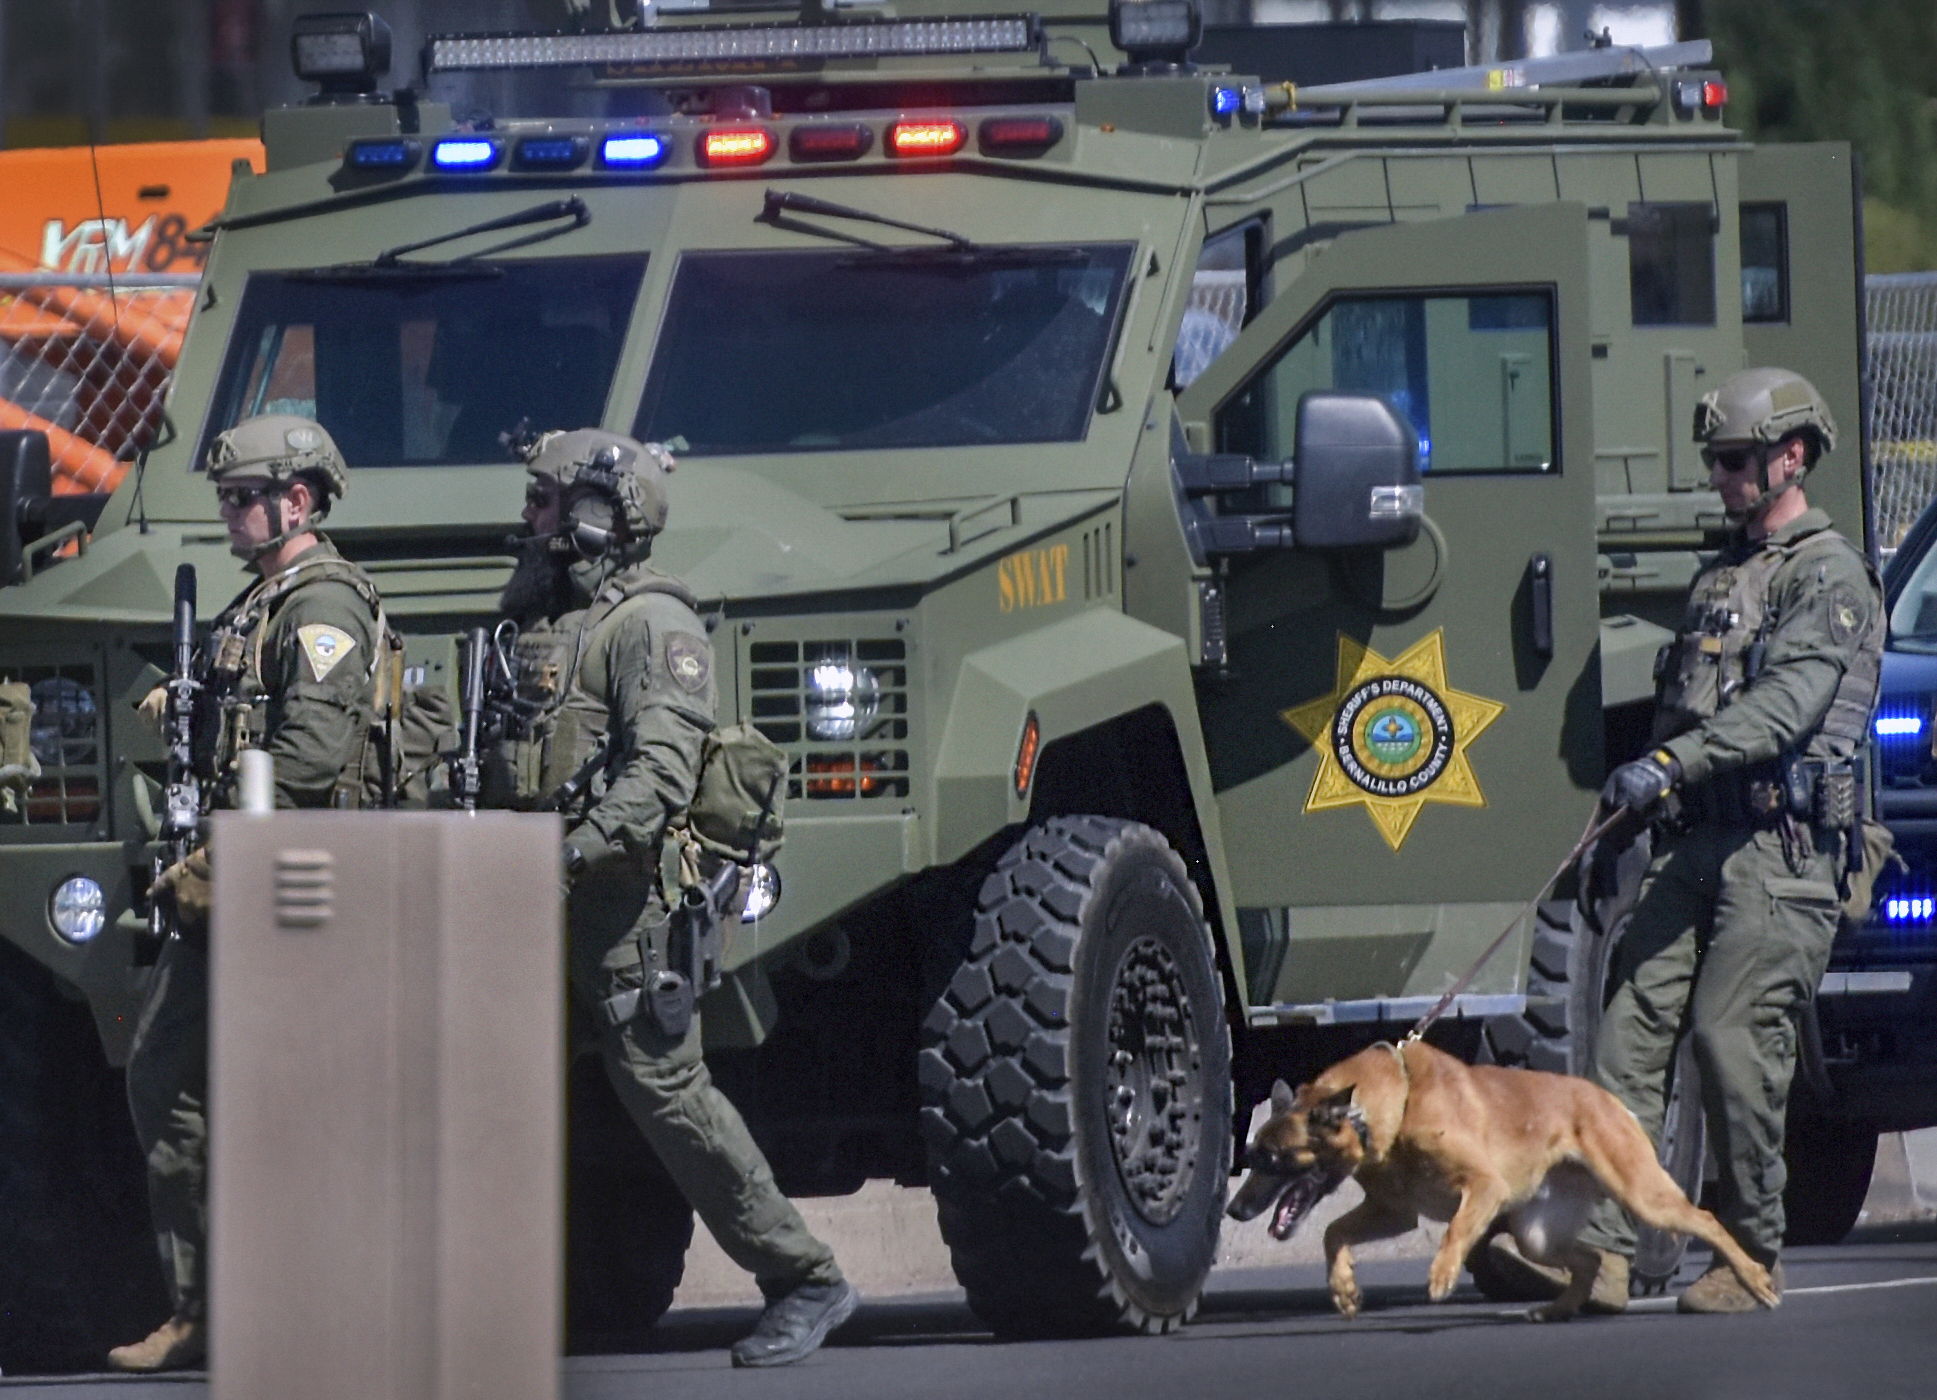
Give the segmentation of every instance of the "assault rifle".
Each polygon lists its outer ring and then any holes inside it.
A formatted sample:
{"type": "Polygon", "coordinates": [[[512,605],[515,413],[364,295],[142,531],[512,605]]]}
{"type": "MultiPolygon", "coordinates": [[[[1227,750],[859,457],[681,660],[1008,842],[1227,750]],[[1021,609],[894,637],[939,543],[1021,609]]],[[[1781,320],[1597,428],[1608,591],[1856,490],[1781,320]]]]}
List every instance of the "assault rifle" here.
{"type": "MultiPolygon", "coordinates": [[[[193,565],[181,564],[175,575],[173,627],[173,671],[166,683],[163,735],[168,752],[158,846],[152,873],[156,879],[171,866],[185,860],[196,846],[202,812],[201,786],[195,770],[193,747],[196,700],[202,687],[195,675],[196,574],[193,565]]],[[[149,931],[158,942],[180,933],[172,901],[158,898],[151,905],[149,931]]]]}
{"type": "Polygon", "coordinates": [[[481,790],[482,774],[478,743],[488,704],[486,662],[488,644],[485,629],[479,627],[472,629],[460,643],[461,677],[460,703],[463,723],[461,748],[451,762],[451,787],[461,808],[471,813],[476,810],[481,790]]]}

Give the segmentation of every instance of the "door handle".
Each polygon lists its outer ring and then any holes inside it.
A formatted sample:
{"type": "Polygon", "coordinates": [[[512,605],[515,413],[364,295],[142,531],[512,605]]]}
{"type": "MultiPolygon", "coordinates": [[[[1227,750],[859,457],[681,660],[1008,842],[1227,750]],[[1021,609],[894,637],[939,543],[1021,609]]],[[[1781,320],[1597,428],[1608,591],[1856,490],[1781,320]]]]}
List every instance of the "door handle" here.
{"type": "Polygon", "coordinates": [[[1531,556],[1528,567],[1530,585],[1532,646],[1535,653],[1542,658],[1551,658],[1554,653],[1553,606],[1553,562],[1550,553],[1540,552],[1531,556]]]}

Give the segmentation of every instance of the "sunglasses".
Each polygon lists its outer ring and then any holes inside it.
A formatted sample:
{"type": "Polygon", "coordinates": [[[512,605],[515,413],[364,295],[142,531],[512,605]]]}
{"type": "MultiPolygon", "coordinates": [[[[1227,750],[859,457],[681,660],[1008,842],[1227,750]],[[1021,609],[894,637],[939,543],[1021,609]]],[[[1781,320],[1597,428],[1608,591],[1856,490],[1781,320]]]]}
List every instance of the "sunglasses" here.
{"type": "Polygon", "coordinates": [[[273,484],[259,487],[232,485],[216,487],[216,496],[220,506],[238,510],[246,510],[258,501],[279,495],[281,488],[273,484]]]}
{"type": "Polygon", "coordinates": [[[1705,466],[1712,469],[1718,467],[1723,471],[1731,474],[1743,472],[1760,464],[1764,455],[1764,449],[1757,447],[1717,450],[1706,448],[1702,449],[1702,458],[1705,466]]]}

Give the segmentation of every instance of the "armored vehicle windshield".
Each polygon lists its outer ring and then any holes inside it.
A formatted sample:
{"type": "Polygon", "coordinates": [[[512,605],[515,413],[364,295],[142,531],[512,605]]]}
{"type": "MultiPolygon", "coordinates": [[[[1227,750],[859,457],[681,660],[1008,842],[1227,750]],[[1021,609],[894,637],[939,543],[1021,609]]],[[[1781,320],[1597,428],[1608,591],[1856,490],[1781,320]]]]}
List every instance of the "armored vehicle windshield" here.
{"type": "Polygon", "coordinates": [[[595,421],[604,408],[646,262],[642,254],[312,272],[259,271],[249,275],[205,433],[205,441],[243,418],[262,413],[294,413],[326,421],[351,466],[448,465],[505,460],[499,436],[526,418],[547,423],[595,421]]]}
{"type": "Polygon", "coordinates": [[[1114,330],[1131,244],[1087,246],[686,253],[680,262],[634,432],[644,440],[683,441],[687,453],[752,453],[1081,440],[1087,430],[1114,330]]]}

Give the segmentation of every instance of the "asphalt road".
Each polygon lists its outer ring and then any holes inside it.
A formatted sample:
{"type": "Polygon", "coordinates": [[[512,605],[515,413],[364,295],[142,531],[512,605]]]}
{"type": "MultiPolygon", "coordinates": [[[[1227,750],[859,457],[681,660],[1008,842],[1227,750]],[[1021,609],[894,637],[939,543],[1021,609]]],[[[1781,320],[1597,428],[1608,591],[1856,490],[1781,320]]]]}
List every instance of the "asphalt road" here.
{"type": "MultiPolygon", "coordinates": [[[[1681,1317],[1668,1297],[1636,1300],[1625,1316],[1540,1326],[1464,1287],[1442,1306],[1424,1303],[1424,1259],[1371,1260],[1359,1269],[1368,1304],[1360,1319],[1347,1323],[1332,1312],[1318,1264],[1215,1274],[1198,1321],[1173,1337],[1000,1344],[987,1333],[954,1292],[868,1301],[832,1345],[798,1366],[771,1372],[732,1371],[723,1349],[751,1324],[746,1308],[684,1308],[670,1313],[639,1354],[568,1359],[562,1376],[564,1400],[629,1400],[659,1396],[690,1400],[989,1400],[992,1396],[1100,1400],[1147,1396],[1196,1400],[1485,1397],[1489,1400],[1813,1400],[1924,1400],[1937,1393],[1937,1224],[1867,1230],[1839,1247],[1791,1251],[1787,1259],[1789,1292],[1780,1311],[1743,1317],[1681,1317]]],[[[0,1400],[204,1400],[204,1376],[153,1378],[0,1379],[0,1400]]]]}

